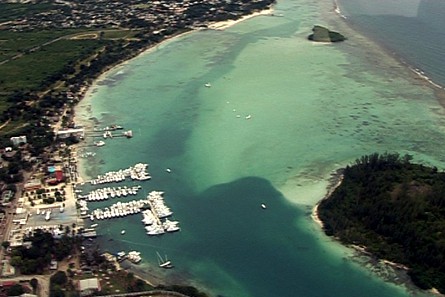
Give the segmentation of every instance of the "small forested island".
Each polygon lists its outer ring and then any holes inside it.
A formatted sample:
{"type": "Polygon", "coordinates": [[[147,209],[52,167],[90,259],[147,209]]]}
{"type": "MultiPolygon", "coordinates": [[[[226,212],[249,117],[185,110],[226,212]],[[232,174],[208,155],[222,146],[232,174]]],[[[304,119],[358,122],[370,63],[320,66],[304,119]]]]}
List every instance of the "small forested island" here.
{"type": "Polygon", "coordinates": [[[337,32],[331,31],[328,29],[324,27],[317,25],[315,25],[312,30],[314,32],[308,36],[308,39],[312,41],[323,42],[338,42],[346,40],[346,37],[341,34],[337,32]]]}
{"type": "Polygon", "coordinates": [[[414,284],[423,289],[436,289],[443,294],[445,290],[445,172],[439,172],[437,168],[411,163],[412,157],[408,155],[402,156],[395,154],[373,154],[358,158],[353,166],[348,166],[344,169],[342,182],[327,198],[320,202],[318,209],[318,217],[323,223],[323,227],[326,234],[337,238],[344,244],[364,246],[366,251],[377,257],[406,266],[407,272],[414,284]]]}

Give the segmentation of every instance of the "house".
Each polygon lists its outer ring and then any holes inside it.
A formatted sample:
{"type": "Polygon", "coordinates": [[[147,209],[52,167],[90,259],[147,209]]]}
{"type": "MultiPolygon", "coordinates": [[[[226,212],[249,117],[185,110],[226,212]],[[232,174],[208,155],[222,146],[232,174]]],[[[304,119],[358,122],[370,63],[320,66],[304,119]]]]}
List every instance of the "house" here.
{"type": "Polygon", "coordinates": [[[40,180],[38,179],[31,179],[24,185],[24,189],[25,191],[29,191],[36,190],[42,188],[42,184],[40,180]]]}
{"type": "Polygon", "coordinates": [[[24,136],[11,137],[10,139],[13,145],[15,146],[19,146],[21,144],[25,144],[27,143],[27,139],[26,136],[22,135],[24,136]]]}
{"type": "Polygon", "coordinates": [[[13,286],[18,283],[16,281],[8,280],[7,281],[3,281],[0,283],[0,287],[4,288],[8,288],[13,286]]]}
{"type": "Polygon", "coordinates": [[[3,192],[1,196],[0,203],[2,206],[6,206],[10,204],[9,203],[14,197],[14,192],[10,190],[7,190],[3,192]]]}
{"type": "Polygon", "coordinates": [[[100,283],[98,278],[87,278],[89,279],[84,279],[79,281],[78,288],[79,288],[80,296],[89,296],[93,295],[96,292],[101,290],[100,283]]]}

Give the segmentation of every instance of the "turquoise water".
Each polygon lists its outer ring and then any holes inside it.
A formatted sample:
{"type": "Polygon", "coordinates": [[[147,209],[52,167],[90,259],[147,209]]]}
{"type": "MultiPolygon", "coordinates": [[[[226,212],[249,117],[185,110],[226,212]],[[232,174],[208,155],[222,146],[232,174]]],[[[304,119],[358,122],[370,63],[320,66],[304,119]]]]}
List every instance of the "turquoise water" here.
{"type": "Polygon", "coordinates": [[[224,31],[199,31],[172,40],[111,71],[78,106],[77,116],[84,121],[96,118],[102,127],[116,123],[134,131],[133,139],[112,139],[103,147],[96,149],[97,155],[82,165],[88,174],[93,175],[143,162],[149,163],[152,180],[143,183],[142,199],[151,190],[165,191],[165,200],[181,223],[181,232],[148,238],[138,215],[108,223],[99,222],[100,241],[105,249],[112,251],[138,249],[145,259],[139,266],[145,273],[164,276],[167,282],[196,284],[216,296],[408,296],[415,293],[385,281],[355,262],[352,252],[323,235],[310,216],[312,208],[325,194],[331,172],[366,153],[390,151],[413,154],[416,160],[444,168],[441,146],[445,139],[444,113],[430,89],[410,75],[410,71],[383,53],[379,47],[351,30],[332,11],[332,3],[287,0],[278,2],[273,16],[260,16],[241,23],[224,31]],[[314,23],[336,26],[349,37],[348,42],[336,45],[310,43],[306,39],[314,23]],[[169,271],[161,271],[156,264],[156,251],[167,254],[177,267],[169,271]],[[268,205],[266,211],[260,207],[261,203],[268,205]]]}

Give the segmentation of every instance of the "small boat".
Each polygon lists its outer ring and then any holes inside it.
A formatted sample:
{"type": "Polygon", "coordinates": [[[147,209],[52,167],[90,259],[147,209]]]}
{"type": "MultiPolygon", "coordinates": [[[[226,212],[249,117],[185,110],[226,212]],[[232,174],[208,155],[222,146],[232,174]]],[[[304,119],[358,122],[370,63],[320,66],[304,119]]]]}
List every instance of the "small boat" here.
{"type": "Polygon", "coordinates": [[[113,138],[113,136],[110,130],[106,130],[103,135],[103,137],[104,139],[109,138],[113,138]]]}
{"type": "Polygon", "coordinates": [[[89,227],[94,228],[98,226],[97,222],[96,224],[93,224],[89,227]]]}
{"type": "Polygon", "coordinates": [[[205,86],[206,87],[210,88],[211,86],[211,84],[210,83],[206,83],[205,86]]]}
{"type": "Polygon", "coordinates": [[[265,209],[267,208],[265,204],[261,204],[261,206],[264,210],[265,209]]]}
{"type": "Polygon", "coordinates": [[[164,260],[161,255],[157,252],[156,252],[158,259],[158,263],[160,268],[168,269],[173,268],[173,266],[170,260],[167,259],[167,257],[166,255],[164,260]]]}
{"type": "Polygon", "coordinates": [[[103,141],[96,141],[98,142],[94,142],[94,145],[98,147],[104,146],[105,144],[105,142],[103,141]]]}
{"type": "Polygon", "coordinates": [[[121,235],[123,235],[127,232],[124,230],[123,230],[121,231],[121,235]]]}
{"type": "Polygon", "coordinates": [[[251,115],[248,115],[244,118],[247,119],[251,119],[251,115]]]}
{"type": "Polygon", "coordinates": [[[132,130],[127,130],[129,131],[125,131],[123,134],[124,136],[128,138],[132,138],[133,136],[132,130]]]}
{"type": "Polygon", "coordinates": [[[168,169],[167,167],[166,172],[171,173],[171,169],[169,167],[168,169]]]}

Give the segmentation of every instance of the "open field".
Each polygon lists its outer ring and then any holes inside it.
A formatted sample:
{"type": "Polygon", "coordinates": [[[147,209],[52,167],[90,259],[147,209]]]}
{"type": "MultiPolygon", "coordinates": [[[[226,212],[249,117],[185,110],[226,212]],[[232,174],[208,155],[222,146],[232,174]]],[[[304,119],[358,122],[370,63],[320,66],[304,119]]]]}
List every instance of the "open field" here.
{"type": "Polygon", "coordinates": [[[29,91],[40,89],[48,84],[56,81],[55,76],[68,73],[70,68],[74,67],[78,70],[77,65],[79,61],[86,60],[90,57],[95,55],[98,51],[113,40],[133,38],[140,31],[136,30],[100,30],[70,29],[62,30],[58,29],[41,31],[25,32],[0,31],[0,113],[7,109],[11,104],[6,100],[10,95],[17,91],[29,91]]]}
{"type": "Polygon", "coordinates": [[[58,38],[69,34],[73,34],[80,31],[71,29],[69,30],[60,30],[24,32],[18,32],[8,31],[4,30],[0,31],[0,62],[4,61],[19,54],[25,53],[32,50],[34,48],[58,38]]]}
{"type": "Polygon", "coordinates": [[[0,66],[0,76],[2,80],[0,87],[0,92],[11,92],[18,89],[33,89],[39,86],[44,80],[63,69],[65,65],[76,62],[80,58],[88,56],[106,43],[100,41],[80,39],[76,40],[72,39],[69,40],[61,39],[48,46],[44,46],[33,52],[24,55],[0,66]]]}

